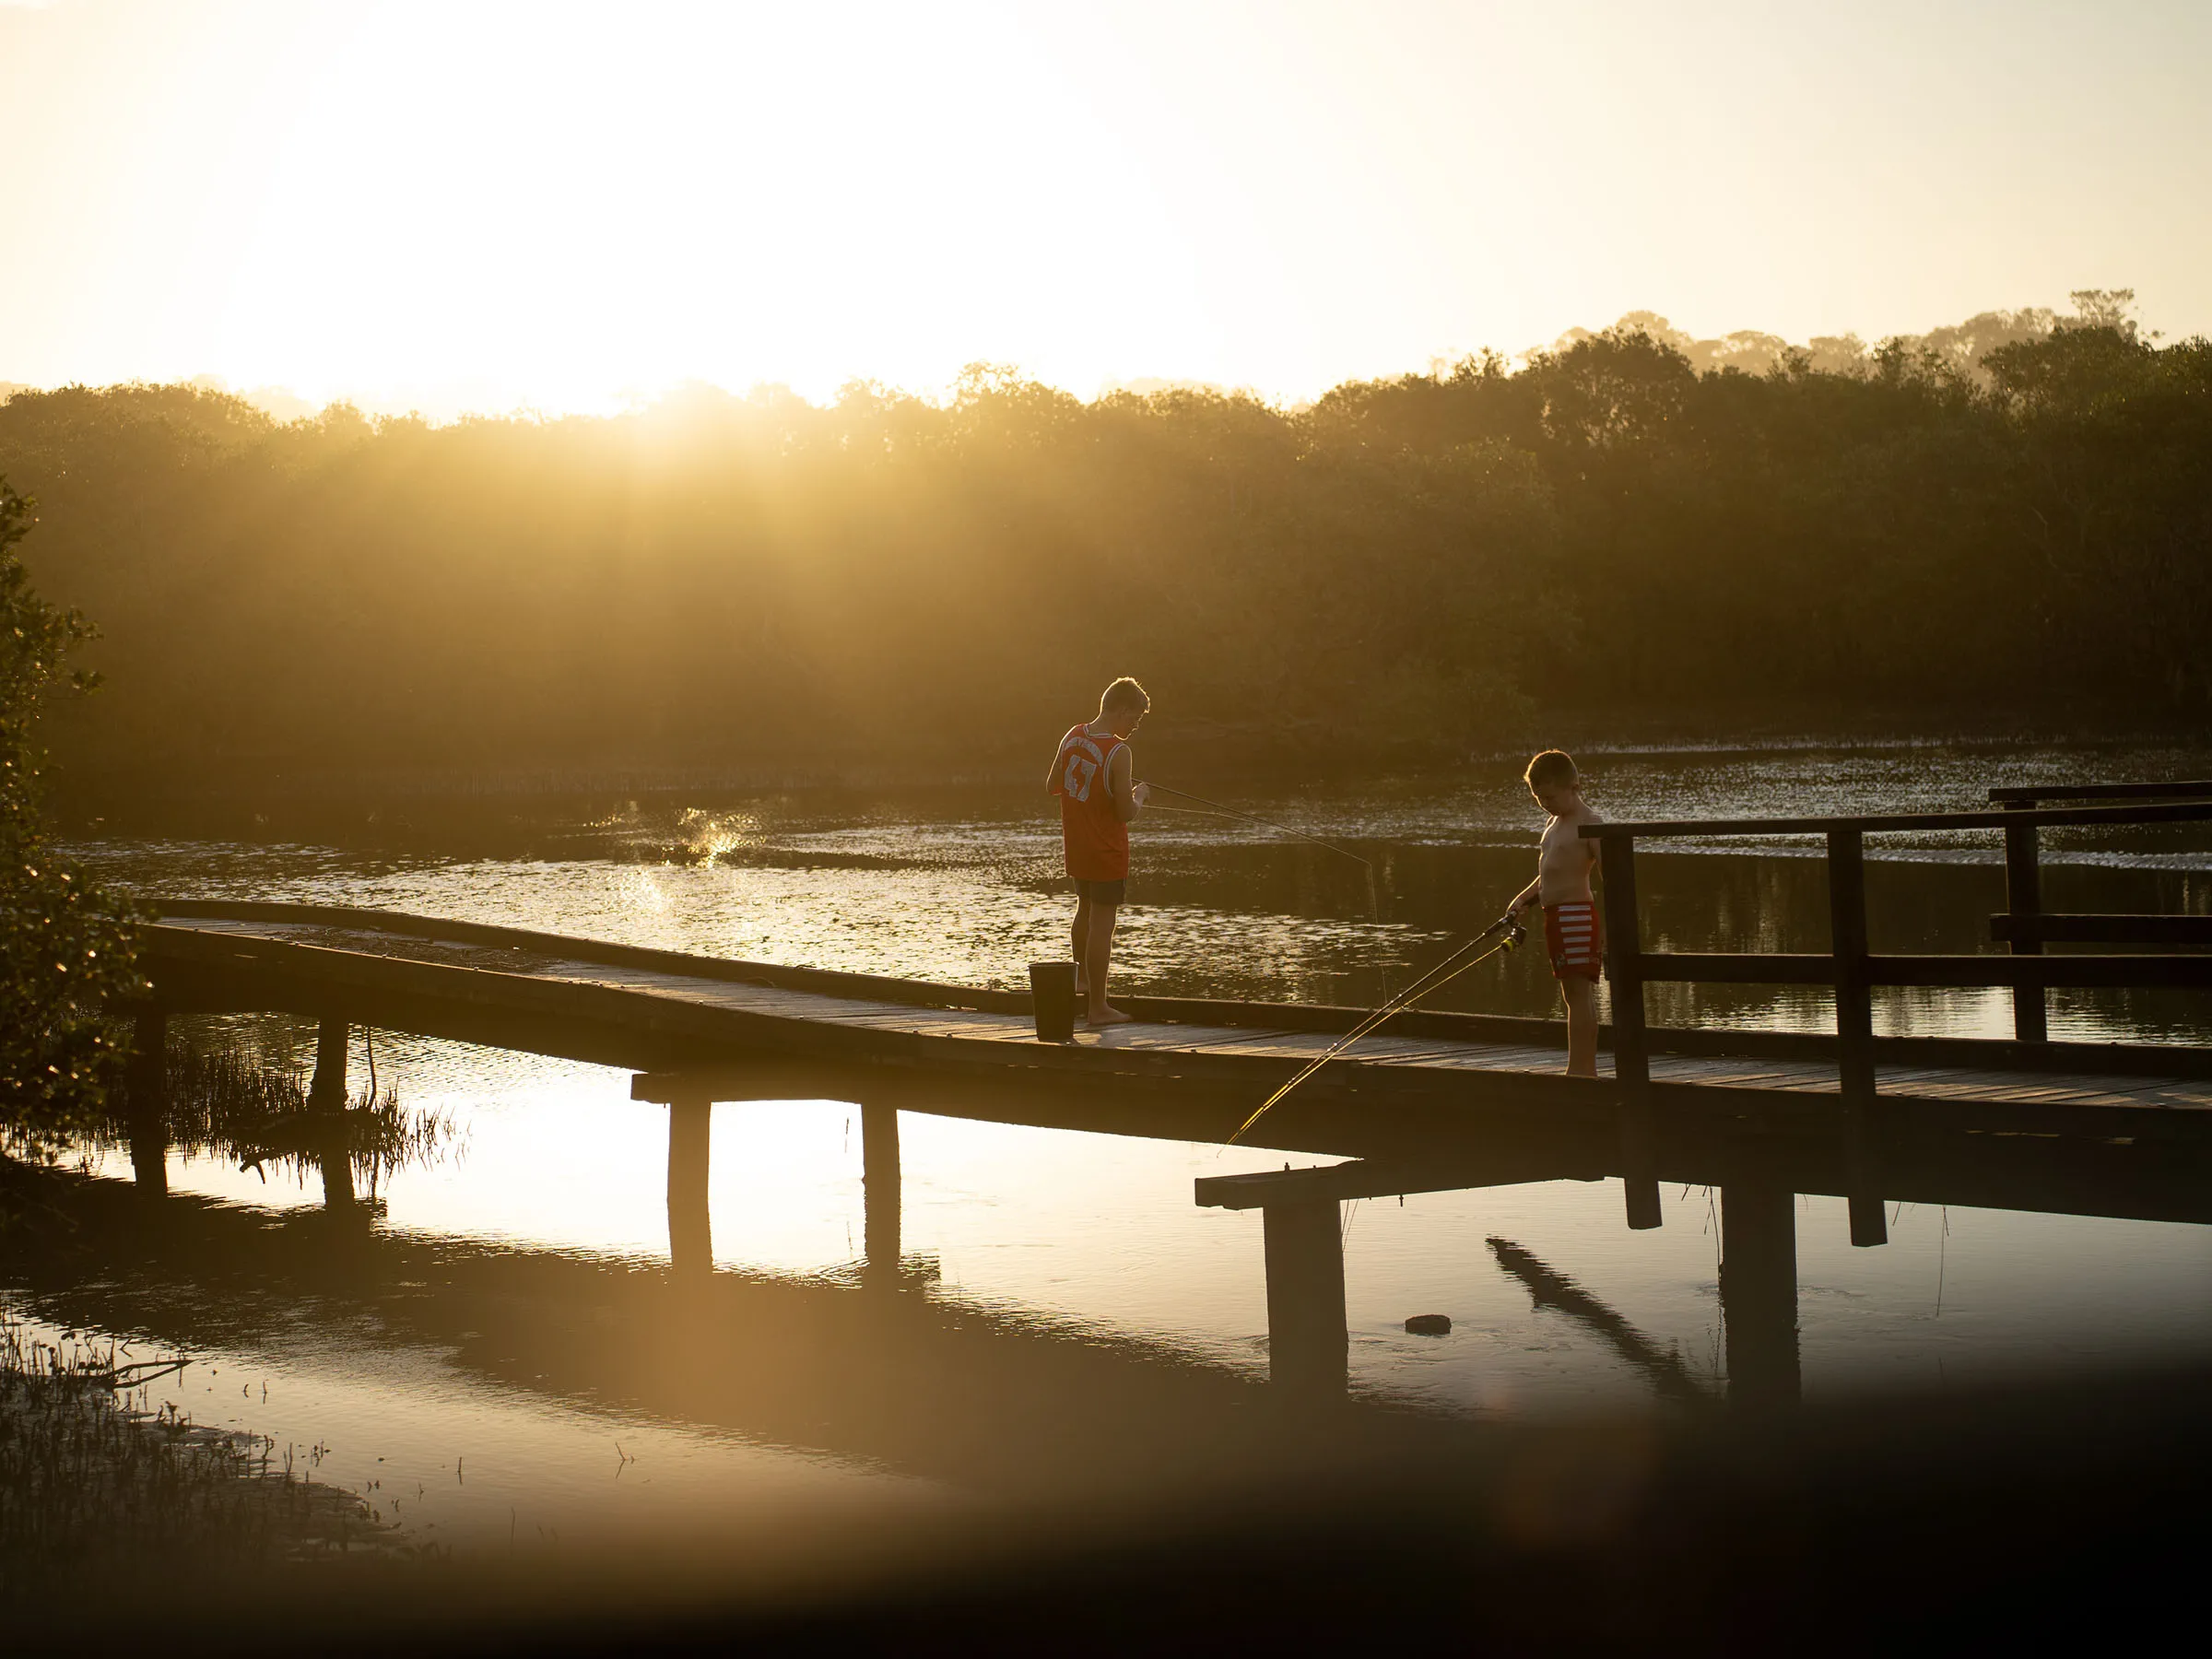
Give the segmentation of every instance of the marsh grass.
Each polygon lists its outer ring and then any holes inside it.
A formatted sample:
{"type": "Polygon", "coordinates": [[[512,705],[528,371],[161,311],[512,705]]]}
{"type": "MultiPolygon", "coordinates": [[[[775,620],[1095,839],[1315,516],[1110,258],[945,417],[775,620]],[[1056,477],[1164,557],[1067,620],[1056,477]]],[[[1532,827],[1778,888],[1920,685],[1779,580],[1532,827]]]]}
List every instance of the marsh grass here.
{"type": "Polygon", "coordinates": [[[114,1344],[46,1340],[0,1312],[0,1595],[113,1581],[120,1573],[139,1583],[325,1559],[396,1561],[418,1556],[394,1527],[381,1524],[364,1500],[300,1477],[265,1439],[200,1428],[160,1396],[160,1382],[184,1361],[118,1363],[114,1344]]]}
{"type": "MultiPolygon", "coordinates": [[[[169,1146],[193,1154],[220,1157],[267,1176],[272,1170],[302,1178],[312,1171],[335,1135],[370,1197],[403,1169],[429,1166],[459,1150],[462,1137],[453,1118],[441,1111],[410,1109],[401,1104],[395,1088],[365,1087],[351,1098],[338,1124],[308,1109],[308,1076],[300,1068],[274,1065],[262,1054],[231,1046],[203,1051],[173,1039],[167,1049],[162,1118],[169,1146]]],[[[128,1144],[128,1103],[121,1101],[88,1138],[104,1147],[128,1144]]]]}

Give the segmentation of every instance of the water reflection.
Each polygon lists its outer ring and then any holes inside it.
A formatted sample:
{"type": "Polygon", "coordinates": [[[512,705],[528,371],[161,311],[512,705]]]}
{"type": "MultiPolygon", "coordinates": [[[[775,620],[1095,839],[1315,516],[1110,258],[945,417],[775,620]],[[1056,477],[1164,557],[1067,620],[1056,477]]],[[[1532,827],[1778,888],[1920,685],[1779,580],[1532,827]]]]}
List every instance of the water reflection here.
{"type": "MultiPolygon", "coordinates": [[[[242,815],[213,806],[187,824],[201,839],[104,840],[82,848],[100,876],[153,894],[359,904],[769,961],[1007,987],[1065,932],[1056,833],[1031,792],[982,788],[946,793],[679,795],[635,800],[441,801],[424,796],[370,814],[298,804],[276,816],[288,840],[241,834],[242,815]]],[[[1497,759],[1453,774],[1238,794],[1252,810],[1355,848],[1375,869],[1232,820],[1147,820],[1120,950],[1132,991],[1373,1005],[1495,913],[1525,879],[1535,830],[1514,761],[1497,759]]],[[[1698,754],[1591,753],[1594,797],[1614,817],[1972,807],[1992,782],[2212,771],[2203,750],[1982,749],[1922,744],[1698,754]]],[[[1649,943],[1659,948],[1725,951],[1825,950],[1828,905],[1818,849],[1783,842],[1641,852],[1649,943]]],[[[1869,843],[1870,940],[1876,951],[1989,951],[1989,915],[2004,908],[2001,856],[1993,837],[1879,836],[1869,843]]],[[[2046,908],[2079,912],[2212,912],[2212,837],[2200,825],[2055,831],[2047,838],[2046,908]]],[[[2187,991],[2059,991],[2051,999],[2054,1038],[2212,1041],[2207,999],[2187,991]]],[[[1653,1020],[1826,1029],[1833,1020],[1825,993],[1784,988],[1653,986],[1653,1020]]],[[[1884,990],[1877,994],[1876,1030],[1889,1034],[2007,1036],[2010,1006],[2002,993],[1884,990]]],[[[1495,1013],[1549,1014],[1557,996],[1535,952],[1458,981],[1439,1004],[1495,1013]]]]}
{"type": "MultiPolygon", "coordinates": [[[[1394,1147],[1388,1124],[1340,1119],[1304,1149],[1365,1155],[1315,1168],[1251,1170],[1250,1152],[1083,1132],[1084,1105],[1035,1093],[948,1090],[884,1074],[762,1072],[750,1090],[724,1078],[671,1105],[632,1100],[628,1076],[380,1034],[380,1083],[471,1135],[469,1159],[418,1159],[384,1177],[388,1208],[333,1228],[316,1191],[280,1209],[221,1134],[178,1135],[160,1206],[133,1191],[121,1142],[92,1149],[87,1171],[9,1173],[64,1224],[25,1238],[6,1269],[12,1294],[34,1316],[186,1347],[218,1422],[341,1449],[332,1468],[359,1488],[394,1466],[447,1475],[413,1502],[443,1539],[496,1547],[512,1508],[572,1537],[758,1512],[762,1494],[880,1480],[1055,1505],[1237,1488],[1277,1467],[1287,1436],[1319,1458],[1394,1461],[1446,1454],[1488,1421],[1598,1409],[1771,1414],[1806,1394],[2165,1362],[2212,1354],[2208,1229],[2107,1216],[2203,1216],[2206,1168],[2125,1147],[1889,1147],[1885,1169],[1901,1200],[1884,1252],[1852,1251],[1840,1191],[1834,1147],[1660,1142],[1668,1227],[1634,1234],[1622,1226],[1616,1140],[1566,1129],[1465,1135],[1445,1153],[1394,1147]],[[699,1473],[623,1500],[619,1522],[557,1491],[613,1445],[699,1473]],[[279,1407],[227,1394],[231,1368],[284,1380],[279,1407]],[[1236,1207],[1193,1205],[1194,1178],[1244,1193],[1236,1207]],[[1448,1313],[1449,1337],[1409,1336],[1409,1313],[1448,1313]],[[2090,1211],[2048,1216],[1941,1206],[1970,1202],[2090,1211]],[[456,1478],[461,1459],[482,1461],[486,1497],[456,1478]]],[[[310,1055],[338,1051],[331,1024],[234,1019],[176,1023],[206,1048],[199,1075],[299,1079],[310,1055]]]]}
{"type": "Polygon", "coordinates": [[[462,1135],[449,1113],[402,1105],[395,1085],[380,1087],[374,1065],[374,1034],[359,1030],[370,1072],[358,1093],[348,1088],[348,1050],[358,1029],[334,1018],[313,1026],[313,1071],[304,1071],[296,1055],[299,1024],[277,1017],[217,1021],[174,1020],[157,1006],[135,1014],[124,1088],[112,1101],[112,1117],[92,1125],[81,1141],[88,1152],[127,1146],[135,1182],[146,1194],[166,1194],[170,1157],[225,1160],[265,1183],[272,1172],[301,1182],[312,1171],[323,1188],[326,1208],[346,1213],[380,1208],[382,1191],[402,1169],[425,1168],[460,1153],[462,1135]]]}

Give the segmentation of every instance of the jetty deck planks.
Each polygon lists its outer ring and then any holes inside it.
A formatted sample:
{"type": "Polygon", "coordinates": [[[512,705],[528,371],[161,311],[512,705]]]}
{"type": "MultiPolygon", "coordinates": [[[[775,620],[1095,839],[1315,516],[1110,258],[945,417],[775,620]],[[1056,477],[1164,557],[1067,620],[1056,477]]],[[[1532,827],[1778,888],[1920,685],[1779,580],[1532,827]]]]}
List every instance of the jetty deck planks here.
{"type": "MultiPolygon", "coordinates": [[[[982,1067],[1044,1065],[1162,1076],[1160,1067],[1196,1066],[1218,1083],[1244,1071],[1263,1084],[1323,1054],[1337,1038],[1324,1030],[1153,1021],[1078,1034],[1055,1053],[1037,1042],[1027,1013],[824,993],[726,976],[737,966],[697,958],[700,971],[679,971],[686,959],[578,939],[573,957],[542,935],[504,945],[486,938],[497,930],[453,924],[476,937],[436,937],[435,924],[406,918],[408,928],[211,914],[173,915],[148,931],[148,961],[184,979],[208,958],[190,942],[239,941],[255,972],[336,985],[346,980],[346,964],[367,961],[465,972],[469,995],[498,1003],[506,985],[565,986],[614,994],[625,1000],[606,1019],[633,1006],[641,1022],[671,1010],[743,1017],[727,1032],[732,1055],[774,1046],[778,1030],[805,1028],[817,1037],[850,1033],[857,1060],[888,1057],[881,1040],[925,1041],[934,1063],[982,1067]],[[653,959],[651,964],[594,959],[608,954],[653,959]]],[[[2016,1108],[2093,1133],[2101,1115],[2129,1119],[2109,1132],[2131,1134],[2146,1112],[2211,1124],[2212,1078],[2030,1072],[1998,1068],[1879,1065],[1876,1084],[1884,1100],[1973,1109],[2016,1108]]],[[[1559,1080],[1562,1051],[1527,1043],[1461,1041],[1383,1032],[1359,1040],[1327,1076],[1357,1075],[1361,1089],[1406,1083],[1559,1080]]],[[[1836,1065],[1819,1059],[1653,1053],[1649,1064],[1655,1087],[1786,1099],[1838,1095],[1836,1065]]],[[[1006,995],[900,983],[897,994],[1007,1003],[1006,995]]],[[[423,973],[422,996],[455,995],[455,975],[423,973]]],[[[691,1021],[712,1041],[713,1024],[691,1021]]]]}

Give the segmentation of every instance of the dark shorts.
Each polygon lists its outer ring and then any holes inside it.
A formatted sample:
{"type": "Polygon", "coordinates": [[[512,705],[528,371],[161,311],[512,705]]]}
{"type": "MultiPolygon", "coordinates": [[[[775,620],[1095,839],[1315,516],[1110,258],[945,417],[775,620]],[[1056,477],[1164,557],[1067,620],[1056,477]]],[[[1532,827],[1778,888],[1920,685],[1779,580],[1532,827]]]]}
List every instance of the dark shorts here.
{"type": "Polygon", "coordinates": [[[1091,880],[1074,878],[1079,900],[1096,905],[1119,908],[1125,900],[1126,877],[1110,880],[1091,880]]]}

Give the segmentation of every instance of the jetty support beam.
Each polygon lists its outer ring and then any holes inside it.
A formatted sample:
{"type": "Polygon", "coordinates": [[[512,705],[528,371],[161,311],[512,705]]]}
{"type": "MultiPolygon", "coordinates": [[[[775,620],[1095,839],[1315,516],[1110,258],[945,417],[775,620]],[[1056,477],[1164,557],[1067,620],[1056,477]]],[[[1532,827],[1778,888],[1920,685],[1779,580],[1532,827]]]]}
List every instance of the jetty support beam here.
{"type": "MultiPolygon", "coordinates": [[[[2033,821],[2007,823],[2005,832],[2007,912],[2028,936],[2013,938],[2009,947],[2013,955],[2041,955],[2044,944],[2034,929],[2041,910],[2038,830],[2033,821]]],[[[2012,990],[2016,1041],[2042,1042],[2048,1041],[2047,992],[2042,986],[2016,985],[2012,990]]]]}
{"type": "Polygon", "coordinates": [[[1630,1230],[1653,1230],[1664,1224],[1655,1163],[1657,1130],[1650,1076],[1643,968],[1632,839],[1622,837],[1601,841],[1600,859],[1606,941],[1605,970],[1610,988],[1615,1073],[1618,1096],[1626,1219],[1630,1230]]]}
{"type": "Polygon", "coordinates": [[[1277,1387],[1305,1399],[1341,1398],[1347,1382],[1348,1345],[1339,1205],[1334,1200],[1286,1202],[1264,1206],[1263,1216],[1271,1379],[1277,1387]]]}
{"type": "Polygon", "coordinates": [[[1747,1177],[1732,1181],[1721,1190],[1723,1252],[1720,1278],[1730,1406],[1754,1410],[1795,1405],[1801,1394],[1795,1243],[1795,1194],[1770,1179],[1747,1177]]]}
{"type": "Polygon", "coordinates": [[[670,1115],[666,1193],[672,1272],[679,1278],[702,1277],[712,1271],[712,1257],[709,1190],[712,1100],[701,1093],[687,1093],[668,1103],[670,1115]]]}
{"type": "Polygon", "coordinates": [[[1851,1243],[1859,1247],[1879,1246],[1888,1240],[1874,1150],[1877,1079],[1873,1045],[1869,950],[1863,835],[1857,829],[1839,829],[1828,833],[1828,856],[1836,1018],[1840,1062],[1840,1089],[1851,1243]]]}
{"type": "Polygon", "coordinates": [[[901,1256],[901,1171],[899,1112],[892,1104],[861,1105],[864,1181],[865,1282],[872,1287],[893,1288],[899,1283],[901,1256]]]}

